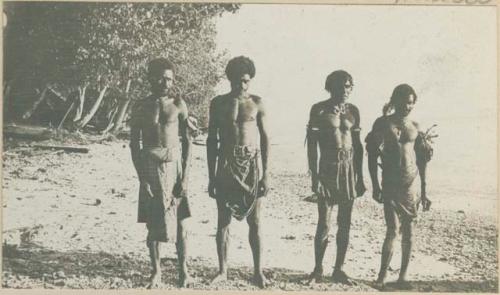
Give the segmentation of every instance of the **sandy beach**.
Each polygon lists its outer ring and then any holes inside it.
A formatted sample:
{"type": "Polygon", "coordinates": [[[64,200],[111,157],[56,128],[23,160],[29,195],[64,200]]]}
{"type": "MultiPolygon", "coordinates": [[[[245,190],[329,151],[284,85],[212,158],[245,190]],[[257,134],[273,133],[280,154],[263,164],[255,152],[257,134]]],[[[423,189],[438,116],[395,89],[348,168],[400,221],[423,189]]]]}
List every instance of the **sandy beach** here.
{"type": "MultiPolygon", "coordinates": [[[[89,144],[89,154],[33,149],[28,142],[6,141],[3,156],[3,229],[3,288],[43,288],[138,289],[145,288],[150,274],[145,225],[136,223],[137,215],[138,183],[131,161],[127,142],[119,140],[89,144]]],[[[300,142],[294,145],[272,145],[270,164],[270,192],[265,201],[263,210],[264,272],[270,280],[270,290],[377,291],[371,287],[379,268],[381,248],[385,233],[382,207],[371,199],[371,190],[356,201],[353,213],[349,248],[344,270],[360,283],[355,287],[333,284],[329,280],[335,256],[336,225],[330,235],[331,242],[325,256],[325,281],[312,287],[305,285],[305,278],[313,267],[313,244],[317,215],[317,209],[307,173],[305,150],[300,142]]],[[[415,226],[415,244],[408,277],[414,284],[414,291],[427,292],[497,292],[498,282],[497,237],[497,204],[495,191],[479,193],[437,181],[445,181],[446,177],[435,172],[429,182],[429,196],[434,203],[430,212],[421,212],[415,226]]],[[[194,289],[257,290],[249,281],[252,273],[252,259],[248,241],[248,228],[246,223],[233,220],[231,231],[229,283],[209,286],[217,270],[217,258],[215,244],[216,216],[216,203],[207,194],[207,175],[205,147],[194,145],[189,191],[192,214],[189,225],[190,237],[190,270],[196,281],[194,289]]],[[[177,272],[175,246],[164,243],[162,260],[164,289],[176,289],[177,272]]],[[[400,263],[400,244],[398,239],[388,278],[389,283],[396,280],[400,263]]],[[[370,189],[368,173],[365,173],[365,182],[370,189]]],[[[435,169],[431,161],[429,170],[435,169]]]]}

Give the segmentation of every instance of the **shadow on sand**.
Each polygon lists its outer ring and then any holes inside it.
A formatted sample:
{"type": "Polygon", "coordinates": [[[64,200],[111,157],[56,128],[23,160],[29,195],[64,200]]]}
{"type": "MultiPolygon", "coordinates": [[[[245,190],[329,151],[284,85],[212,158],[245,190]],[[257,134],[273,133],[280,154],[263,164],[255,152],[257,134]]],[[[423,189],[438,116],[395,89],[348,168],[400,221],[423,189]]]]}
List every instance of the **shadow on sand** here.
{"type": "MultiPolygon", "coordinates": [[[[103,252],[74,251],[64,252],[58,252],[32,245],[28,247],[19,249],[9,245],[3,245],[3,275],[2,288],[59,288],[82,289],[141,289],[146,287],[150,272],[150,266],[147,258],[130,255],[115,255],[103,252]]],[[[228,281],[215,285],[210,285],[218,270],[210,262],[195,258],[190,261],[190,272],[195,280],[191,288],[202,290],[259,290],[251,282],[253,269],[249,267],[238,267],[230,268],[228,275],[228,281]]],[[[268,290],[307,290],[330,291],[334,290],[351,291],[376,291],[372,281],[358,280],[358,287],[352,287],[332,284],[326,275],[323,282],[312,287],[306,285],[307,274],[303,272],[280,268],[267,268],[264,272],[269,281],[268,290]]],[[[400,290],[394,282],[388,282],[382,291],[393,292],[409,291],[414,292],[484,292],[497,293],[498,287],[498,281],[412,281],[412,290],[400,290]]],[[[165,257],[162,261],[162,289],[177,289],[177,259],[165,257]]]]}
{"type": "MultiPolygon", "coordinates": [[[[3,245],[3,273],[2,288],[59,288],[82,289],[137,289],[146,288],[151,271],[148,258],[132,255],[115,255],[103,252],[76,251],[60,252],[46,249],[32,244],[28,247],[18,248],[8,245],[3,245]]],[[[210,285],[211,280],[216,276],[217,268],[209,262],[194,257],[190,262],[190,273],[196,282],[190,287],[198,289],[259,290],[251,282],[253,269],[248,267],[235,267],[230,269],[228,275],[228,281],[215,285],[210,285]]],[[[269,280],[271,289],[279,289],[282,280],[297,282],[306,275],[299,272],[283,269],[269,269],[264,271],[269,280]]],[[[177,258],[163,258],[161,262],[162,266],[162,289],[177,289],[177,258]]]]}
{"type": "Polygon", "coordinates": [[[396,282],[387,282],[384,288],[382,289],[375,288],[374,282],[362,281],[373,288],[383,292],[455,292],[494,293],[498,293],[498,281],[459,281],[444,280],[440,281],[410,281],[411,289],[401,289],[396,282]]]}

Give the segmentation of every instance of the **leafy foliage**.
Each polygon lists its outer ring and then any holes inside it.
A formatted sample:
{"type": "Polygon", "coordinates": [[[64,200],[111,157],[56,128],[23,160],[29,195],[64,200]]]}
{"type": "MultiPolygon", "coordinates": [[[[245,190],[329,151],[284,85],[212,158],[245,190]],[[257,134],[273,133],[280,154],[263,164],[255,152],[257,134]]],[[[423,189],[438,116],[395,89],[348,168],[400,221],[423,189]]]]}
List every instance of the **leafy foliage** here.
{"type": "MultiPolygon", "coordinates": [[[[112,91],[112,99],[103,99],[103,110],[113,109],[120,99],[129,99],[136,100],[147,96],[149,89],[145,76],[148,61],[156,57],[168,57],[176,66],[176,84],[175,93],[186,100],[192,112],[202,124],[206,124],[208,99],[213,96],[212,90],[222,75],[222,68],[225,61],[225,54],[217,51],[215,40],[216,33],[214,19],[226,12],[235,12],[240,7],[236,4],[177,3],[120,3],[6,2],[4,8],[9,20],[5,33],[5,77],[7,81],[33,81],[27,84],[17,85],[17,89],[29,87],[39,88],[49,83],[61,93],[68,95],[85,83],[90,83],[91,88],[97,91],[107,85],[112,91]],[[125,87],[131,79],[130,95],[125,95],[125,87]]],[[[92,103],[91,99],[84,103],[92,103]]]]}

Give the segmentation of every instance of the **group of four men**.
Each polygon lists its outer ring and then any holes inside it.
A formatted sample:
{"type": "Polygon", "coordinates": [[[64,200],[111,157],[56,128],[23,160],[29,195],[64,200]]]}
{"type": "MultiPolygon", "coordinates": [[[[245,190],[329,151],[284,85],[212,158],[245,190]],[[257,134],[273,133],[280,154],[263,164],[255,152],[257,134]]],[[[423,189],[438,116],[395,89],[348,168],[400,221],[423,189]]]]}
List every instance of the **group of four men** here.
{"type": "MultiPolygon", "coordinates": [[[[261,263],[261,232],[260,217],[262,197],[267,194],[269,142],[266,125],[266,112],[261,98],[248,92],[250,83],[255,74],[255,65],[249,58],[242,56],[231,59],[226,68],[226,74],[231,84],[231,92],[215,97],[210,103],[207,145],[207,157],[209,177],[208,194],[217,201],[218,221],[216,237],[219,271],[213,282],[227,281],[227,259],[230,223],[233,216],[238,220],[246,219],[249,226],[249,239],[254,261],[254,283],[261,288],[267,286],[261,263]]],[[[187,245],[185,219],[191,215],[186,191],[190,172],[191,144],[187,106],[182,99],[171,95],[170,91],[174,82],[174,66],[166,58],[156,58],[149,63],[148,74],[152,94],[137,104],[131,118],[131,144],[132,158],[140,183],[138,221],[146,223],[148,231],[147,240],[152,266],[151,289],[161,284],[160,243],[175,240],[179,261],[179,286],[184,287],[192,283],[186,266],[187,245]]],[[[356,284],[342,270],[348,245],[353,200],[365,193],[362,170],[363,149],[360,137],[360,117],[358,108],[347,101],[353,87],[353,78],[346,71],[335,71],[326,78],[325,88],[332,96],[328,99],[312,106],[307,132],[308,156],[312,179],[312,191],[318,195],[318,210],[319,216],[315,240],[315,268],[309,279],[311,283],[321,280],[323,271],[322,264],[327,245],[333,206],[338,205],[337,255],[332,279],[335,283],[356,284]]],[[[384,204],[387,232],[383,247],[382,262],[377,284],[383,286],[387,270],[392,254],[392,245],[400,227],[403,234],[403,258],[399,282],[406,285],[406,271],[410,257],[412,221],[420,201],[426,210],[431,205],[425,194],[425,166],[432,152],[417,126],[408,116],[418,97],[409,85],[403,84],[396,87],[386,109],[392,108],[394,113],[378,118],[366,140],[374,199],[384,204]],[[382,187],[378,180],[378,157],[382,159],[382,187]],[[417,194],[415,178],[421,172],[421,195],[417,194]]]]}

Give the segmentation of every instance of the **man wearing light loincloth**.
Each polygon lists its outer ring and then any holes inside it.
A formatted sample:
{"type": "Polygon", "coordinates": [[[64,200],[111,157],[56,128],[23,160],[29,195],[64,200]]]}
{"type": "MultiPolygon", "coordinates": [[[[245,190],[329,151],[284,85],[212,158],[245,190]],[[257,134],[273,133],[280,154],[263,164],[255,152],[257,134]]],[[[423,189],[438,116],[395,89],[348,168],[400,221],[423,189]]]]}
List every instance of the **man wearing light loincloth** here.
{"type": "Polygon", "coordinates": [[[369,167],[373,188],[373,198],[384,206],[384,213],[387,229],[382,251],[381,266],[376,283],[381,290],[384,286],[387,272],[393,253],[393,244],[400,230],[402,234],[402,258],[401,267],[397,284],[401,289],[411,289],[411,284],[405,279],[411,255],[413,221],[417,215],[418,206],[421,202],[424,210],[428,210],[431,203],[426,194],[426,166],[432,155],[432,149],[427,139],[426,134],[420,131],[417,123],[411,120],[409,116],[417,100],[417,96],[413,88],[406,84],[401,84],[395,88],[389,102],[384,109],[384,116],[380,117],[374,122],[372,131],[368,135],[366,139],[366,148],[368,153],[369,167]],[[382,181],[381,186],[378,179],[378,165],[377,161],[380,156],[382,163],[382,181]],[[420,174],[420,195],[417,179],[420,174]],[[394,109],[393,113],[389,115],[388,109],[394,109]]]}
{"type": "Polygon", "coordinates": [[[313,105],[310,112],[310,118],[307,130],[307,151],[312,180],[312,191],[318,195],[318,221],[314,244],[315,254],[315,267],[309,279],[310,284],[321,281],[323,270],[323,260],[328,242],[328,235],[331,224],[331,217],[334,205],[338,205],[338,212],[337,219],[338,227],[336,240],[337,244],[337,254],[332,278],[334,282],[348,284],[356,284],[342,270],[348,246],[352,210],[354,199],[364,194],[366,190],[364,185],[362,172],[363,150],[360,138],[360,117],[358,109],[355,105],[347,102],[353,87],[353,80],[350,74],[342,70],[338,70],[331,73],[326,79],[325,88],[330,94],[330,98],[313,105]],[[320,154],[318,168],[318,146],[320,154]]]}
{"type": "Polygon", "coordinates": [[[248,93],[250,82],[255,74],[255,68],[253,63],[249,58],[241,56],[231,59],[226,68],[226,74],[231,84],[231,91],[227,94],[215,97],[211,102],[207,143],[207,156],[209,172],[209,196],[217,200],[218,216],[218,224],[216,238],[219,267],[219,272],[213,283],[227,280],[227,252],[229,240],[229,228],[232,216],[239,220],[246,218],[249,226],[249,240],[252,251],[254,263],[254,283],[261,288],[265,287],[266,280],[261,267],[261,256],[262,252],[260,226],[261,197],[267,193],[267,169],[269,142],[265,124],[265,110],[261,98],[248,93]],[[259,174],[259,155],[262,160],[262,178],[259,174]]]}
{"type": "Polygon", "coordinates": [[[187,127],[188,112],[185,102],[179,98],[172,98],[170,93],[174,80],[174,65],[164,58],[158,58],[151,61],[148,66],[148,77],[151,87],[151,95],[137,104],[132,114],[131,123],[131,140],[130,144],[133,163],[137,172],[140,184],[138,211],[138,222],[145,223],[148,231],[147,240],[152,266],[152,274],[149,288],[157,288],[161,283],[160,252],[160,242],[176,241],[176,245],[179,264],[179,285],[184,288],[192,281],[188,273],[186,264],[187,250],[185,219],[191,216],[186,191],[189,172],[191,145],[187,127]]]}

